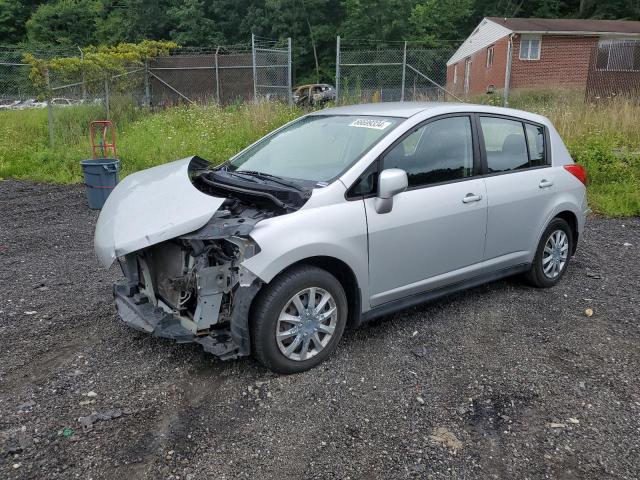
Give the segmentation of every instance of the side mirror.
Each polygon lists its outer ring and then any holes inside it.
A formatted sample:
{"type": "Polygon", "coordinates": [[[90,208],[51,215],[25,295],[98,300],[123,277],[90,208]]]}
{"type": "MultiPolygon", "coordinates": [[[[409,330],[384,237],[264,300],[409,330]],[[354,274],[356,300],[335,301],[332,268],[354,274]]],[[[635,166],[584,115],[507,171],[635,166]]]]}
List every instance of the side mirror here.
{"type": "Polygon", "coordinates": [[[407,173],[403,170],[396,168],[389,169],[385,169],[380,173],[378,183],[378,193],[374,205],[377,213],[382,214],[390,212],[393,206],[393,197],[398,194],[406,190],[408,186],[408,180],[407,173]]]}

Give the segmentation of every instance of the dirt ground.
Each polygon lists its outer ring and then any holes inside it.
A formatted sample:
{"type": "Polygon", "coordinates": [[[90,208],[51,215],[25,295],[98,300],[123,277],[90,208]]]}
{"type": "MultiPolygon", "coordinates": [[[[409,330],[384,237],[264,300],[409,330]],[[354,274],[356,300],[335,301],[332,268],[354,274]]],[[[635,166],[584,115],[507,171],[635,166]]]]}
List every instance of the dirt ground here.
{"type": "Polygon", "coordinates": [[[347,333],[334,356],[319,368],[296,376],[274,376],[250,359],[222,363],[192,345],[179,345],[129,330],[115,317],[110,286],[120,273],[101,269],[93,256],[92,239],[97,214],[86,209],[83,188],[3,181],[0,186],[0,478],[307,479],[494,479],[630,479],[640,477],[640,219],[591,218],[583,241],[561,285],[549,290],[535,290],[513,279],[480,287],[438,302],[405,311],[347,333]]]}

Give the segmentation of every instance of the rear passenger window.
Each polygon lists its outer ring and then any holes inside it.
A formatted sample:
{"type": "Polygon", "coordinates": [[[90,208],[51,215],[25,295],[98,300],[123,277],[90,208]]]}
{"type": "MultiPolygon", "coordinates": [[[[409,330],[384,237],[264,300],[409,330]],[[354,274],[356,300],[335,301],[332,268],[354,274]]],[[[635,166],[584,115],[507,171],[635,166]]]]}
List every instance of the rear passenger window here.
{"type": "Polygon", "coordinates": [[[529,124],[525,124],[527,138],[529,150],[530,163],[532,167],[542,166],[546,164],[544,141],[544,127],[529,124]]]}
{"type": "Polygon", "coordinates": [[[501,118],[487,117],[481,117],[480,122],[484,140],[487,159],[487,164],[489,173],[493,173],[509,171],[527,168],[529,164],[526,141],[523,125],[521,122],[501,118]]]}

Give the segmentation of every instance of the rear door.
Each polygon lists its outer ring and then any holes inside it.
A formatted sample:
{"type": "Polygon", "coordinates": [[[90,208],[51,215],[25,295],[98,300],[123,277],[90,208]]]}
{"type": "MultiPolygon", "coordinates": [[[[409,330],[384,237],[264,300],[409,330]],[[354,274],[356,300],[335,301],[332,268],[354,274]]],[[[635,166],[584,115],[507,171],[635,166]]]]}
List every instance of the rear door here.
{"type": "Polygon", "coordinates": [[[543,126],[515,118],[478,114],[478,121],[488,202],[487,236],[484,258],[489,269],[497,269],[530,262],[538,242],[538,237],[552,205],[553,196],[556,190],[554,183],[554,172],[550,165],[548,142],[548,135],[543,126]]]}
{"type": "Polygon", "coordinates": [[[409,182],[408,190],[394,197],[393,210],[382,215],[375,210],[375,198],[365,198],[368,228],[371,305],[376,305],[458,281],[472,275],[475,268],[481,263],[484,249],[487,208],[484,180],[480,177],[479,150],[475,137],[471,115],[459,114],[433,119],[411,131],[381,157],[378,169],[399,168],[407,171],[409,182]]]}

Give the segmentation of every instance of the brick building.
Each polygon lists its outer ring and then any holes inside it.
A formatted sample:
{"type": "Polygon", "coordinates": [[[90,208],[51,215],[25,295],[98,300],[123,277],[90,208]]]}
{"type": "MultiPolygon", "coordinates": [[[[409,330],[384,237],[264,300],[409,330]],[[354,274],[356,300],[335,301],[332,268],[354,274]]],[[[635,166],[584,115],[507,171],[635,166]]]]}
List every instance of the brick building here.
{"type": "Polygon", "coordinates": [[[586,91],[596,88],[618,86],[640,88],[640,21],[515,18],[486,17],[447,62],[447,89],[459,95],[475,95],[493,91],[523,88],[567,88],[586,91]]]}

